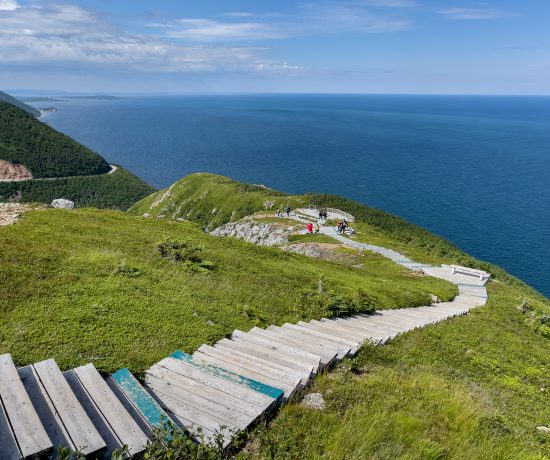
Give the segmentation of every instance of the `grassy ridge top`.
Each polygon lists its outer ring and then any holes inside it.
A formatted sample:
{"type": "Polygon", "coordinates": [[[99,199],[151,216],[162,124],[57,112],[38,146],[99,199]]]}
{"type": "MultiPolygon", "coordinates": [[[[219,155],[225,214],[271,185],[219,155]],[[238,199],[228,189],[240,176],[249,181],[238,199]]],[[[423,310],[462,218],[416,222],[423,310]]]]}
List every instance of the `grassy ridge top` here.
{"type": "Polygon", "coordinates": [[[30,114],[36,117],[40,116],[40,111],[31,106],[12,96],[4,92],[0,91],[0,102],[5,102],[24,110],[30,114]]]}
{"type": "Polygon", "coordinates": [[[211,230],[233,220],[237,220],[241,218],[263,210],[300,206],[306,203],[303,197],[293,196],[259,185],[241,183],[220,175],[204,173],[197,173],[185,177],[167,188],[153,194],[140,201],[130,208],[129,213],[136,215],[143,215],[174,220],[183,219],[199,223],[204,227],[211,230]]]}
{"type": "Polygon", "coordinates": [[[4,102],[0,102],[0,158],[9,162],[24,165],[32,172],[34,178],[47,178],[104,174],[110,170],[109,164],[100,156],[84,146],[65,135],[56,131],[47,125],[37,120],[24,110],[4,102]]]}
{"type": "Polygon", "coordinates": [[[373,256],[364,270],[253,245],[229,238],[217,238],[205,233],[195,224],[140,218],[119,212],[87,209],[72,211],[50,210],[29,212],[16,225],[0,228],[0,349],[12,353],[18,364],[26,364],[53,356],[64,369],[92,360],[104,372],[127,366],[138,373],[179,347],[190,353],[203,343],[212,343],[236,329],[247,330],[256,325],[280,324],[331,315],[323,298],[316,296],[321,281],[323,292],[334,294],[343,301],[352,300],[363,289],[376,308],[389,308],[427,304],[430,292],[448,300],[457,293],[454,286],[441,280],[417,277],[379,256],[373,256]],[[212,271],[193,270],[185,265],[162,257],[157,248],[158,242],[191,240],[194,245],[202,245],[201,257],[216,267],[212,271]]]}

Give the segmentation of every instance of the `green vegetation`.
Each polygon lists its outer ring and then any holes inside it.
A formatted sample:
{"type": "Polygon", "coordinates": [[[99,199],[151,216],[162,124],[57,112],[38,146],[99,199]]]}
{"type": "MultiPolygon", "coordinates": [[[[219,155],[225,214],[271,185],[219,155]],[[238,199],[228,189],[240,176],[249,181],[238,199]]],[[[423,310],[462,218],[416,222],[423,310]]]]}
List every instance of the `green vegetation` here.
{"type": "Polygon", "coordinates": [[[151,193],[155,190],[139,178],[119,167],[114,173],[95,176],[75,177],[63,179],[22,181],[18,182],[0,182],[0,201],[7,201],[16,197],[18,201],[48,203],[57,198],[64,198],[74,201],[77,207],[113,208],[123,210],[127,209],[138,200],[151,193]]]}
{"type": "Polygon", "coordinates": [[[430,292],[448,300],[456,294],[455,286],[440,280],[412,275],[388,260],[376,259],[376,269],[363,270],[266,247],[260,247],[230,238],[217,238],[204,233],[196,224],[139,218],[115,211],[82,210],[68,211],[51,209],[26,213],[16,225],[0,228],[0,341],[1,352],[11,352],[18,364],[27,364],[53,356],[64,370],[91,361],[105,373],[125,366],[138,373],[178,348],[191,353],[203,343],[213,343],[236,329],[247,330],[256,325],[263,326],[326,316],[346,308],[369,310],[374,303],[378,309],[427,304],[430,292]],[[159,250],[159,244],[190,242],[188,246],[173,249],[182,256],[164,257],[173,250],[159,250]],[[196,270],[177,259],[198,260],[214,269],[196,270]],[[342,308],[335,312],[335,298],[342,308]]]}
{"type": "Polygon", "coordinates": [[[36,117],[40,116],[40,111],[16,98],[11,96],[8,94],[0,91],[0,103],[7,103],[19,108],[36,117]]]}
{"type": "Polygon", "coordinates": [[[107,173],[111,169],[108,163],[100,156],[67,136],[56,131],[47,125],[37,120],[31,115],[23,110],[6,103],[0,102],[0,159],[26,166],[32,173],[34,178],[46,178],[76,176],[93,175],[107,173]]]}
{"type": "Polygon", "coordinates": [[[144,199],[131,208],[129,212],[135,215],[149,215],[155,217],[174,219],[184,219],[199,223],[204,227],[211,230],[232,220],[236,220],[260,211],[284,209],[288,206],[294,208],[303,204],[300,198],[289,196],[285,194],[262,186],[239,183],[228,178],[214,174],[198,173],[186,177],[171,186],[156,193],[144,199]]]}
{"type": "MultiPolygon", "coordinates": [[[[343,362],[336,370],[317,379],[311,391],[323,393],[328,408],[321,412],[296,405],[287,406],[268,427],[260,427],[253,436],[255,447],[239,458],[317,458],[338,459],[351,458],[464,459],[535,459],[550,458],[550,435],[535,430],[538,425],[550,425],[550,339],[534,332],[524,321],[518,307],[526,300],[536,302],[528,290],[493,282],[489,284],[490,298],[488,305],[473,311],[468,315],[406,334],[382,347],[365,346],[354,360],[343,362]]],[[[550,313],[550,305],[545,302],[544,311],[550,313]]]]}

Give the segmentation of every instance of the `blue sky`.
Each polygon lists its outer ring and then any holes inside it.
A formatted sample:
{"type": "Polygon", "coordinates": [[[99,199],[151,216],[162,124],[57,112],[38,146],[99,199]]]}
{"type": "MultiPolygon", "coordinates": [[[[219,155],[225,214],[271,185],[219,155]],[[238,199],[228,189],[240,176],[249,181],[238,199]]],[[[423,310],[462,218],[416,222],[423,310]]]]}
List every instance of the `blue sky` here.
{"type": "Polygon", "coordinates": [[[0,0],[0,88],[55,89],[86,92],[158,92],[174,93],[235,92],[330,92],[484,94],[550,94],[550,0],[467,1],[463,0],[346,0],[300,1],[128,0],[0,0]]]}

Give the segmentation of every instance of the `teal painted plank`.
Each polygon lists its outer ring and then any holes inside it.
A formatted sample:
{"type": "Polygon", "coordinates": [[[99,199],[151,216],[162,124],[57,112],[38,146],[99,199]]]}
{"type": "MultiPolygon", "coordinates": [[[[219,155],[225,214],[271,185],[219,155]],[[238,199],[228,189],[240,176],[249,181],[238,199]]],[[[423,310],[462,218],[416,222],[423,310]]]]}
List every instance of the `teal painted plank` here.
{"type": "Polygon", "coordinates": [[[208,364],[195,362],[192,356],[178,350],[171,354],[171,357],[178,360],[183,361],[223,379],[229,380],[247,387],[258,392],[265,394],[277,400],[284,394],[283,390],[271,386],[226,370],[219,367],[208,364]]]}
{"type": "Polygon", "coordinates": [[[142,415],[150,426],[159,428],[163,426],[163,421],[171,421],[166,413],[154,399],[141,385],[128,369],[124,368],[117,371],[110,376],[125,395],[132,403],[142,415]]]}

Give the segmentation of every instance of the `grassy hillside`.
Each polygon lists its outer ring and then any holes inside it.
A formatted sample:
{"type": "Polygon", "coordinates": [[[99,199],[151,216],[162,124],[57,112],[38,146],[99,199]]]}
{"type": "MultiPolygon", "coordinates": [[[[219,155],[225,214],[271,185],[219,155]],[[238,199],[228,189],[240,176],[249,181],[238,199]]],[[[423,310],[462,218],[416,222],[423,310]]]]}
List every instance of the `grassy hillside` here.
{"type": "Polygon", "coordinates": [[[154,189],[139,178],[119,166],[114,173],[105,175],[77,177],[73,177],[65,179],[45,180],[35,180],[20,182],[0,182],[0,201],[8,201],[11,197],[18,196],[18,200],[22,202],[33,202],[48,203],[57,198],[64,198],[74,201],[77,207],[111,208],[125,210],[142,198],[152,193],[154,189]]]}
{"type": "Polygon", "coordinates": [[[139,372],[177,348],[192,352],[201,344],[214,342],[237,328],[247,330],[256,325],[280,324],[305,318],[316,318],[332,314],[328,300],[335,299],[345,303],[355,302],[359,310],[372,307],[385,308],[426,304],[431,292],[447,300],[455,295],[456,287],[440,280],[412,276],[403,269],[378,256],[372,258],[367,269],[357,269],[241,242],[233,239],[212,237],[193,224],[138,218],[119,212],[86,209],[73,211],[52,210],[29,212],[16,225],[0,228],[0,352],[11,352],[20,365],[54,356],[64,369],[91,360],[103,371],[112,371],[125,365],[139,372]],[[206,267],[173,261],[162,256],[157,247],[161,241],[184,242],[189,241],[204,248],[200,253],[206,267]],[[317,296],[320,279],[324,295],[317,296]]]}
{"type": "Polygon", "coordinates": [[[34,178],[46,178],[102,174],[107,172],[111,169],[108,163],[100,156],[67,136],[56,131],[47,125],[35,119],[32,115],[21,109],[0,101],[0,159],[26,166],[32,173],[34,178]]]}
{"type": "MultiPolygon", "coordinates": [[[[382,347],[364,347],[354,360],[342,363],[336,370],[317,379],[311,391],[322,393],[327,405],[326,411],[317,411],[296,405],[286,406],[274,421],[256,431],[248,448],[239,459],[299,458],[304,459],[503,459],[550,459],[550,435],[537,430],[536,426],[550,426],[550,334],[540,333],[540,321],[528,317],[519,306],[539,303],[529,290],[493,282],[489,286],[489,301],[487,306],[475,310],[468,315],[406,334],[382,347]]],[[[550,304],[537,304],[545,318],[550,318],[550,304]]]]}
{"type": "Polygon", "coordinates": [[[302,197],[296,197],[261,186],[241,183],[219,175],[203,173],[197,173],[185,177],[171,186],[143,199],[129,210],[130,214],[139,215],[146,214],[150,216],[169,219],[184,219],[199,223],[209,229],[213,229],[232,220],[236,220],[262,210],[270,210],[275,211],[279,206],[282,210],[288,206],[293,208],[304,203],[302,197]]]}
{"type": "Polygon", "coordinates": [[[4,92],[0,91],[0,102],[5,102],[24,110],[30,114],[36,117],[40,116],[40,111],[29,105],[16,98],[11,96],[4,92]]]}

